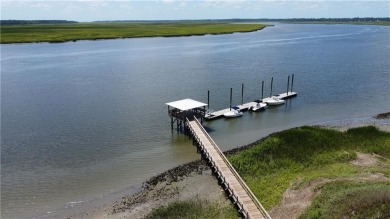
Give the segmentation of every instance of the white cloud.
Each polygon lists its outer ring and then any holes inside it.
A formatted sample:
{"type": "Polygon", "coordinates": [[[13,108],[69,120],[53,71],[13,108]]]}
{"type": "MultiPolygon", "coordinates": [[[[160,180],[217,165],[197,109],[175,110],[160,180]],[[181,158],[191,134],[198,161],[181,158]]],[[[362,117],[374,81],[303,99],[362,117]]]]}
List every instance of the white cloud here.
{"type": "Polygon", "coordinates": [[[175,3],[175,0],[162,0],[163,4],[164,3],[170,4],[175,3]]]}

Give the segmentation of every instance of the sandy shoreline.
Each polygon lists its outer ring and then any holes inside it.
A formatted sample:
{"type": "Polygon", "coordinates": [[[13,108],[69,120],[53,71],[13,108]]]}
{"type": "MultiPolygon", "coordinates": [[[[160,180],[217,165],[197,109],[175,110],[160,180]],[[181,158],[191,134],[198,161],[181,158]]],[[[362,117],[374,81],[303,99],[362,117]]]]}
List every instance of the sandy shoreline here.
{"type": "MultiPolygon", "coordinates": [[[[181,165],[156,176],[143,183],[142,188],[136,193],[124,195],[120,198],[111,202],[107,202],[103,205],[93,207],[89,206],[82,207],[70,214],[60,215],[51,215],[51,218],[136,218],[134,219],[142,218],[154,209],[166,205],[175,201],[181,201],[195,199],[207,200],[214,203],[217,203],[222,206],[231,204],[230,203],[217,181],[212,175],[211,170],[202,159],[190,163],[181,165]]],[[[314,124],[309,125],[314,126],[328,128],[344,131],[350,128],[373,125],[384,131],[390,131],[390,113],[387,113],[377,118],[372,117],[332,121],[314,124]]],[[[253,143],[227,151],[225,154],[232,154],[245,149],[263,140],[261,139],[253,143]]]]}

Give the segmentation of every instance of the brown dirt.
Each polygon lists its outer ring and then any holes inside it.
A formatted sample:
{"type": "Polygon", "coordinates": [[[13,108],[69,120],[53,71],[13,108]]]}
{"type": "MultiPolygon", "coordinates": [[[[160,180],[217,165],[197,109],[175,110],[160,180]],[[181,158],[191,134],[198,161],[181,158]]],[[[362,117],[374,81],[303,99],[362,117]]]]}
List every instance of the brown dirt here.
{"type": "Polygon", "coordinates": [[[378,160],[377,158],[378,156],[374,154],[373,155],[369,154],[357,153],[357,159],[354,160],[350,162],[352,164],[356,166],[365,167],[371,167],[376,165],[378,160]]]}
{"type": "MultiPolygon", "coordinates": [[[[284,192],[282,200],[280,204],[272,209],[269,213],[273,219],[291,219],[298,218],[303,212],[306,208],[310,206],[312,201],[320,192],[320,187],[325,184],[338,181],[368,182],[390,182],[390,178],[385,177],[382,173],[378,173],[374,174],[369,174],[362,176],[354,178],[343,178],[329,179],[321,178],[311,182],[305,187],[296,189],[295,185],[291,185],[289,189],[284,192]]],[[[350,163],[361,167],[371,167],[379,164],[380,163],[377,158],[379,156],[375,155],[358,153],[357,159],[350,163]]],[[[300,179],[296,180],[300,182],[300,179]]]]}
{"type": "Polygon", "coordinates": [[[281,219],[293,218],[297,218],[306,208],[310,206],[311,202],[315,196],[319,191],[315,191],[319,186],[332,181],[327,179],[320,179],[310,183],[307,187],[297,190],[290,188],[285,191],[281,202],[278,206],[274,208],[269,212],[271,217],[274,219],[282,218],[281,219]]]}

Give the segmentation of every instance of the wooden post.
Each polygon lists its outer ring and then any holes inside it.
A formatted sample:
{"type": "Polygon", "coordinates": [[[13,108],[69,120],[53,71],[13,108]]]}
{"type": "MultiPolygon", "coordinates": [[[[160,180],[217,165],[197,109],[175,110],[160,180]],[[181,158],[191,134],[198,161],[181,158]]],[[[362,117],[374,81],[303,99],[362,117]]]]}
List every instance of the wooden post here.
{"type": "Polygon", "coordinates": [[[273,76],[271,79],[271,85],[270,94],[270,98],[272,96],[273,82],[273,76]]]}
{"type": "Polygon", "coordinates": [[[288,76],[287,90],[287,96],[288,94],[289,88],[290,76],[288,76]]]}
{"type": "Polygon", "coordinates": [[[230,110],[231,112],[232,104],[232,87],[230,90],[230,110]]]}
{"type": "MultiPolygon", "coordinates": [[[[204,115],[201,115],[201,124],[203,124],[203,119],[204,115]]],[[[203,109],[204,114],[206,110],[205,109],[205,105],[203,108],[203,109]]]]}
{"type": "Polygon", "coordinates": [[[291,88],[291,92],[293,92],[293,84],[294,78],[294,74],[292,74],[291,88]]]}
{"type": "Polygon", "coordinates": [[[264,81],[262,81],[262,88],[261,101],[263,101],[264,97],[263,99],[264,86],[264,81]]]}
{"type": "Polygon", "coordinates": [[[242,82],[242,96],[241,105],[243,105],[243,101],[244,89],[244,84],[242,82]]]}
{"type": "Polygon", "coordinates": [[[208,109],[210,109],[209,104],[210,95],[210,91],[208,89],[208,95],[207,99],[208,109]]]}
{"type": "Polygon", "coordinates": [[[171,128],[173,131],[173,122],[174,124],[173,119],[172,115],[170,115],[170,111],[169,113],[170,108],[168,104],[168,114],[171,118],[171,128]]]}

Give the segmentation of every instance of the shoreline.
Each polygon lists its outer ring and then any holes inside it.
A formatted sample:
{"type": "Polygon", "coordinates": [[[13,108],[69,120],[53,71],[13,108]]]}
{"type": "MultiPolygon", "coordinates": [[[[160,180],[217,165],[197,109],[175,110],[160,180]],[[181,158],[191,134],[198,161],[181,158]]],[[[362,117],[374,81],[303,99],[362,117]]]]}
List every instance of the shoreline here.
{"type": "MultiPolygon", "coordinates": [[[[210,169],[204,161],[199,159],[195,161],[170,169],[151,178],[144,182],[137,192],[124,194],[121,198],[111,202],[107,202],[103,205],[92,207],[91,205],[87,206],[82,206],[70,214],[60,215],[50,215],[50,218],[115,218],[131,218],[140,219],[144,217],[154,209],[159,207],[166,206],[171,203],[177,201],[182,201],[194,199],[206,200],[223,206],[230,205],[230,201],[218,184],[210,169]]],[[[307,125],[312,126],[345,131],[351,128],[373,125],[383,131],[390,132],[390,113],[384,113],[373,117],[369,117],[341,120],[337,120],[312,124],[307,125]]],[[[235,148],[224,152],[225,155],[231,155],[247,149],[279,132],[275,132],[250,144],[235,148]]],[[[127,192],[125,190],[121,195],[127,192]]]]}
{"type": "Polygon", "coordinates": [[[211,24],[205,23],[188,23],[166,24],[148,24],[126,23],[96,23],[94,24],[73,24],[51,25],[5,26],[1,28],[2,31],[0,44],[7,45],[17,44],[54,43],[62,43],[82,41],[110,40],[119,39],[155,38],[160,37],[166,38],[173,37],[189,37],[193,36],[222,35],[240,33],[256,32],[273,25],[259,24],[248,24],[226,23],[211,24]],[[22,35],[27,31],[23,29],[28,29],[30,35],[28,38],[22,35]],[[54,32],[51,32],[46,29],[56,28],[54,32]],[[85,31],[89,31],[86,36],[85,31]]]}

